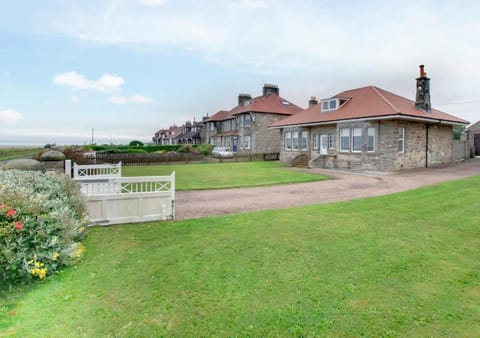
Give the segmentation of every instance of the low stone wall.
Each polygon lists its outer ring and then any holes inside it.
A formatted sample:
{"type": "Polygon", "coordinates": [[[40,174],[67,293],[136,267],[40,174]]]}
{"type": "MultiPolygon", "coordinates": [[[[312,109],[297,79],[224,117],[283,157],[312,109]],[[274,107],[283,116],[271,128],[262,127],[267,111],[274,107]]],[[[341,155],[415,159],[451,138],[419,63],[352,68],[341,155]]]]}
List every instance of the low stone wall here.
{"type": "Polygon", "coordinates": [[[470,153],[469,149],[468,144],[466,141],[462,140],[453,140],[452,151],[452,157],[453,161],[459,161],[467,159],[470,157],[470,153]]]}

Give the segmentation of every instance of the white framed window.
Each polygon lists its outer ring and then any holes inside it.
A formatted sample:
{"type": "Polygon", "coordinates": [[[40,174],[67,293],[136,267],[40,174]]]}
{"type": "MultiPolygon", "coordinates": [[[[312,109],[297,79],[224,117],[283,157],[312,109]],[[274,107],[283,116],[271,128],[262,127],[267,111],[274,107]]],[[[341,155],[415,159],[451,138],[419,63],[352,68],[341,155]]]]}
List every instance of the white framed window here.
{"type": "Polygon", "coordinates": [[[245,120],[244,123],[245,126],[251,126],[251,118],[250,114],[245,114],[244,117],[245,120]]]}
{"type": "Polygon", "coordinates": [[[243,137],[243,143],[244,147],[242,148],[249,150],[247,149],[251,149],[251,136],[249,135],[243,137]]]}
{"type": "Polygon", "coordinates": [[[285,150],[292,150],[292,134],[289,130],[289,132],[285,132],[285,150]]]}
{"type": "Polygon", "coordinates": [[[362,148],[362,128],[352,128],[352,148],[351,146],[352,152],[361,152],[362,148]]]}
{"type": "Polygon", "coordinates": [[[341,128],[340,131],[340,151],[342,152],[346,152],[350,151],[350,129],[348,128],[341,128]]]}
{"type": "Polygon", "coordinates": [[[299,132],[292,132],[292,149],[294,150],[298,150],[299,148],[299,132]]]}
{"type": "Polygon", "coordinates": [[[338,99],[326,99],[328,100],[323,100],[321,101],[322,105],[321,104],[322,112],[333,111],[338,109],[338,99]]]}
{"type": "Polygon", "coordinates": [[[301,150],[308,150],[308,132],[306,131],[302,131],[301,134],[301,140],[300,142],[301,150]]]}
{"type": "Polygon", "coordinates": [[[208,125],[208,130],[211,132],[215,131],[215,123],[213,122],[209,122],[208,125]]]}
{"type": "Polygon", "coordinates": [[[405,129],[403,128],[399,128],[398,131],[398,152],[400,153],[404,153],[405,149],[405,129]]]}
{"type": "Polygon", "coordinates": [[[375,152],[375,128],[367,128],[367,152],[375,152]]]}
{"type": "Polygon", "coordinates": [[[334,149],[335,147],[335,134],[328,134],[328,149],[334,149]]]}
{"type": "Polygon", "coordinates": [[[313,141],[312,139],[313,146],[313,150],[318,150],[319,148],[319,134],[313,134],[313,141]]]}

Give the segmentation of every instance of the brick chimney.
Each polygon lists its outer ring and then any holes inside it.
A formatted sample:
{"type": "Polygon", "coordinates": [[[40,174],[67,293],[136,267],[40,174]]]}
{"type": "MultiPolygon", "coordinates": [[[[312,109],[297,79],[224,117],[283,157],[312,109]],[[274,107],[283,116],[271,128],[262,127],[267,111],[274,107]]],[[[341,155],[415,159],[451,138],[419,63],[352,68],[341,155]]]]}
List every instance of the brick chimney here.
{"type": "Polygon", "coordinates": [[[278,86],[271,84],[264,84],[263,89],[263,96],[267,96],[268,94],[273,93],[279,96],[279,90],[278,86]]]}
{"type": "Polygon", "coordinates": [[[315,96],[312,96],[308,102],[308,106],[309,108],[313,106],[318,104],[318,101],[315,96]]]}
{"type": "Polygon", "coordinates": [[[245,103],[243,102],[250,101],[252,98],[250,94],[240,93],[238,96],[238,104],[241,105],[245,103]]]}
{"type": "Polygon", "coordinates": [[[422,110],[426,112],[431,112],[430,86],[430,78],[428,78],[426,73],[424,70],[424,65],[420,65],[419,68],[420,73],[418,78],[416,80],[416,100],[415,104],[416,108],[422,110]]]}

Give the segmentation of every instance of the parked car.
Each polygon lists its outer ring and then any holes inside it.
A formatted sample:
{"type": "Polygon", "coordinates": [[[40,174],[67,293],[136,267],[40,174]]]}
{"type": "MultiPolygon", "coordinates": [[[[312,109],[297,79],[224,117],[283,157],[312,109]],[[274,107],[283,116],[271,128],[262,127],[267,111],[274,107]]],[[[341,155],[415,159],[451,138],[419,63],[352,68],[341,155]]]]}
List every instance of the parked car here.
{"type": "Polygon", "coordinates": [[[230,149],[229,147],[214,147],[212,151],[212,155],[216,157],[233,157],[234,154],[233,153],[230,149]]]}

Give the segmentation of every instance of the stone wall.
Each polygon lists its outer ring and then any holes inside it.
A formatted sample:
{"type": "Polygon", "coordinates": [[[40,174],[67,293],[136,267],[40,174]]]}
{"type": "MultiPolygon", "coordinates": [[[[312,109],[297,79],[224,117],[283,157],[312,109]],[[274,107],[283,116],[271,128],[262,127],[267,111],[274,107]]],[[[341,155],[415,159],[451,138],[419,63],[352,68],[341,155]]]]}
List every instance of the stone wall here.
{"type": "Polygon", "coordinates": [[[251,149],[242,149],[238,148],[238,152],[241,154],[250,153],[276,153],[280,152],[281,144],[281,129],[269,129],[268,127],[274,123],[286,117],[285,115],[262,113],[252,113],[252,121],[251,126],[243,126],[239,128],[239,143],[243,138],[245,136],[251,135],[251,149]]]}
{"type": "Polygon", "coordinates": [[[452,162],[452,156],[453,136],[452,127],[444,125],[431,125],[429,129],[428,165],[431,166],[448,163],[452,162]]]}

